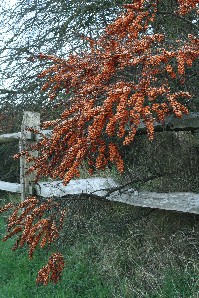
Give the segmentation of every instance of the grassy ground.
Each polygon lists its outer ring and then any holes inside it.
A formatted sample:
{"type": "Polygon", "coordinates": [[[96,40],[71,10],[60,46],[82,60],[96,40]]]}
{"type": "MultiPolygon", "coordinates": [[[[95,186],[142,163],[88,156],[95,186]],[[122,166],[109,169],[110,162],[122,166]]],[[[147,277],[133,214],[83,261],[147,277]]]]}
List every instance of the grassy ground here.
{"type": "MultiPolygon", "coordinates": [[[[161,297],[168,298],[199,298],[199,216],[174,212],[138,208],[118,203],[82,200],[68,204],[68,213],[62,234],[56,249],[63,253],[65,257],[66,265],[61,283],[44,287],[35,285],[37,271],[46,263],[50,253],[43,251],[37,251],[32,261],[28,261],[27,253],[25,249],[14,252],[10,250],[13,243],[12,239],[4,243],[0,242],[0,298],[52,297],[57,298],[107,298],[111,297],[121,298],[146,297],[157,298],[161,297]]],[[[5,233],[5,220],[2,216],[0,220],[0,236],[5,233]]]]}

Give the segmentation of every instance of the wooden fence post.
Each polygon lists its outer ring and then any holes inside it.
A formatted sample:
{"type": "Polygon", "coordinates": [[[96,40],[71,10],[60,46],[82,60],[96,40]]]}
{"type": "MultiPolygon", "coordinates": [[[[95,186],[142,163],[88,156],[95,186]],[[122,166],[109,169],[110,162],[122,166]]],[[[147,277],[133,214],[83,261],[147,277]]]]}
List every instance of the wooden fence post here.
{"type": "MultiPolygon", "coordinates": [[[[21,137],[19,141],[19,148],[20,152],[26,150],[28,150],[29,146],[35,143],[34,133],[27,131],[27,128],[33,128],[37,130],[41,129],[40,128],[40,114],[35,112],[26,111],[24,114],[21,129],[21,137]]],[[[34,183],[36,174],[34,172],[30,174],[26,175],[26,172],[31,165],[31,163],[27,163],[27,161],[26,156],[22,156],[20,159],[20,173],[21,195],[21,201],[25,200],[27,196],[32,195],[34,195],[34,183]]],[[[36,151],[30,153],[35,157],[38,157],[38,152],[36,151]]]]}

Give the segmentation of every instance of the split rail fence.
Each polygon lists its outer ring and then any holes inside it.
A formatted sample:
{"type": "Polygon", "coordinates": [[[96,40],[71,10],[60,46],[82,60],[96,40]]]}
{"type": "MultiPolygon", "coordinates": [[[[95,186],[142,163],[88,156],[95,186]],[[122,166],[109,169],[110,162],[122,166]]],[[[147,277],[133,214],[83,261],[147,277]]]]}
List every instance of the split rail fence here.
{"type": "MultiPolygon", "coordinates": [[[[99,197],[104,197],[108,193],[108,189],[113,188],[119,188],[120,186],[117,182],[110,178],[92,178],[72,180],[67,186],[64,186],[61,181],[43,182],[35,183],[35,173],[32,173],[26,176],[26,172],[31,164],[27,162],[26,157],[20,157],[20,183],[13,183],[0,181],[0,190],[16,193],[20,193],[22,202],[27,196],[36,195],[43,197],[49,197],[53,196],[60,197],[66,197],[72,195],[76,196],[76,198],[80,197],[84,194],[93,194],[99,197]]],[[[137,192],[132,189],[127,189],[125,192],[121,193],[117,191],[106,197],[109,200],[122,202],[132,205],[146,207],[180,211],[199,214],[199,194],[188,192],[157,193],[155,192],[137,192]]],[[[40,113],[24,112],[24,114],[20,132],[0,135],[0,144],[11,142],[19,142],[19,152],[25,150],[41,138],[40,134],[35,134],[27,129],[29,128],[33,128],[39,131],[40,129],[40,113]]],[[[163,125],[159,123],[155,123],[155,131],[193,131],[199,132],[199,113],[191,113],[180,118],[177,118],[173,116],[168,117],[163,125]]],[[[138,129],[138,134],[146,134],[146,127],[142,123],[138,129]]],[[[48,130],[43,130],[41,134],[49,134],[52,132],[48,130]]],[[[36,151],[31,153],[34,157],[38,157],[38,152],[36,151]]]]}

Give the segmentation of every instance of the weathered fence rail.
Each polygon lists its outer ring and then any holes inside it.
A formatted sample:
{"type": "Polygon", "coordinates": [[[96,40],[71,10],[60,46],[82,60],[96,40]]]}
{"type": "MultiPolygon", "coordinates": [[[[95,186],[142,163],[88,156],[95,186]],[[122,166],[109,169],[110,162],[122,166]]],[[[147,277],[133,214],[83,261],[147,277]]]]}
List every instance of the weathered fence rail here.
{"type": "MultiPolygon", "coordinates": [[[[99,197],[114,201],[118,201],[132,205],[146,207],[180,211],[199,214],[199,194],[188,192],[161,193],[149,192],[141,192],[139,193],[131,189],[128,189],[124,192],[117,191],[118,186],[117,182],[109,178],[93,178],[73,180],[66,186],[63,185],[61,181],[43,182],[35,183],[35,174],[26,175],[26,171],[31,164],[27,162],[25,157],[20,157],[20,183],[12,183],[0,181],[0,190],[4,190],[9,192],[20,193],[22,202],[28,195],[36,195],[44,197],[56,196],[57,197],[68,197],[79,198],[88,195],[98,196],[99,197]],[[117,189],[110,195],[108,195],[110,187],[112,189],[117,189]]],[[[19,141],[19,151],[25,150],[42,137],[27,130],[31,127],[40,131],[40,113],[24,112],[24,115],[21,127],[21,132],[0,135],[0,144],[19,141]]],[[[189,115],[185,115],[181,118],[176,118],[172,116],[167,118],[164,124],[156,123],[155,126],[155,131],[199,131],[199,113],[190,113],[189,115]]],[[[138,134],[146,134],[146,129],[142,123],[138,129],[138,134]]],[[[52,131],[44,130],[41,134],[48,134],[52,131]]],[[[36,151],[31,153],[36,157],[38,156],[38,152],[36,151]]]]}
{"type": "Polygon", "coordinates": [[[14,141],[19,141],[20,137],[21,137],[21,133],[19,131],[18,133],[14,133],[4,134],[0,135],[0,144],[9,143],[13,142],[14,141]]]}

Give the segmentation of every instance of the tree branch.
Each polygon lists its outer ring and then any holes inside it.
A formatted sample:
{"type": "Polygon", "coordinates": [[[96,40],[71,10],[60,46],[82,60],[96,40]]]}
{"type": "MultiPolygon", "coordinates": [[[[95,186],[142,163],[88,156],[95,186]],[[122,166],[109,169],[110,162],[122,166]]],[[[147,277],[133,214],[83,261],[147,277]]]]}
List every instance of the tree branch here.
{"type": "MultiPolygon", "coordinates": [[[[137,177],[126,183],[122,185],[114,187],[101,189],[96,190],[90,193],[84,193],[84,192],[77,194],[68,194],[64,195],[61,199],[73,199],[71,200],[78,199],[90,199],[90,198],[98,200],[108,200],[108,197],[115,192],[119,191],[120,194],[125,193],[121,191],[123,190],[126,191],[126,189],[125,188],[130,185],[135,184],[140,182],[144,183],[150,181],[154,179],[159,178],[165,175],[165,173],[161,174],[152,175],[149,177],[140,178],[137,177]],[[103,191],[108,192],[103,196],[101,196],[94,193],[98,192],[100,192],[98,191],[103,191]]],[[[60,198],[52,198],[55,200],[59,200],[60,202],[60,198]]]]}
{"type": "Polygon", "coordinates": [[[171,16],[176,17],[188,23],[197,29],[199,29],[199,26],[188,19],[183,16],[182,16],[178,14],[174,14],[173,12],[163,11],[158,11],[158,15],[167,15],[171,16]]]}

